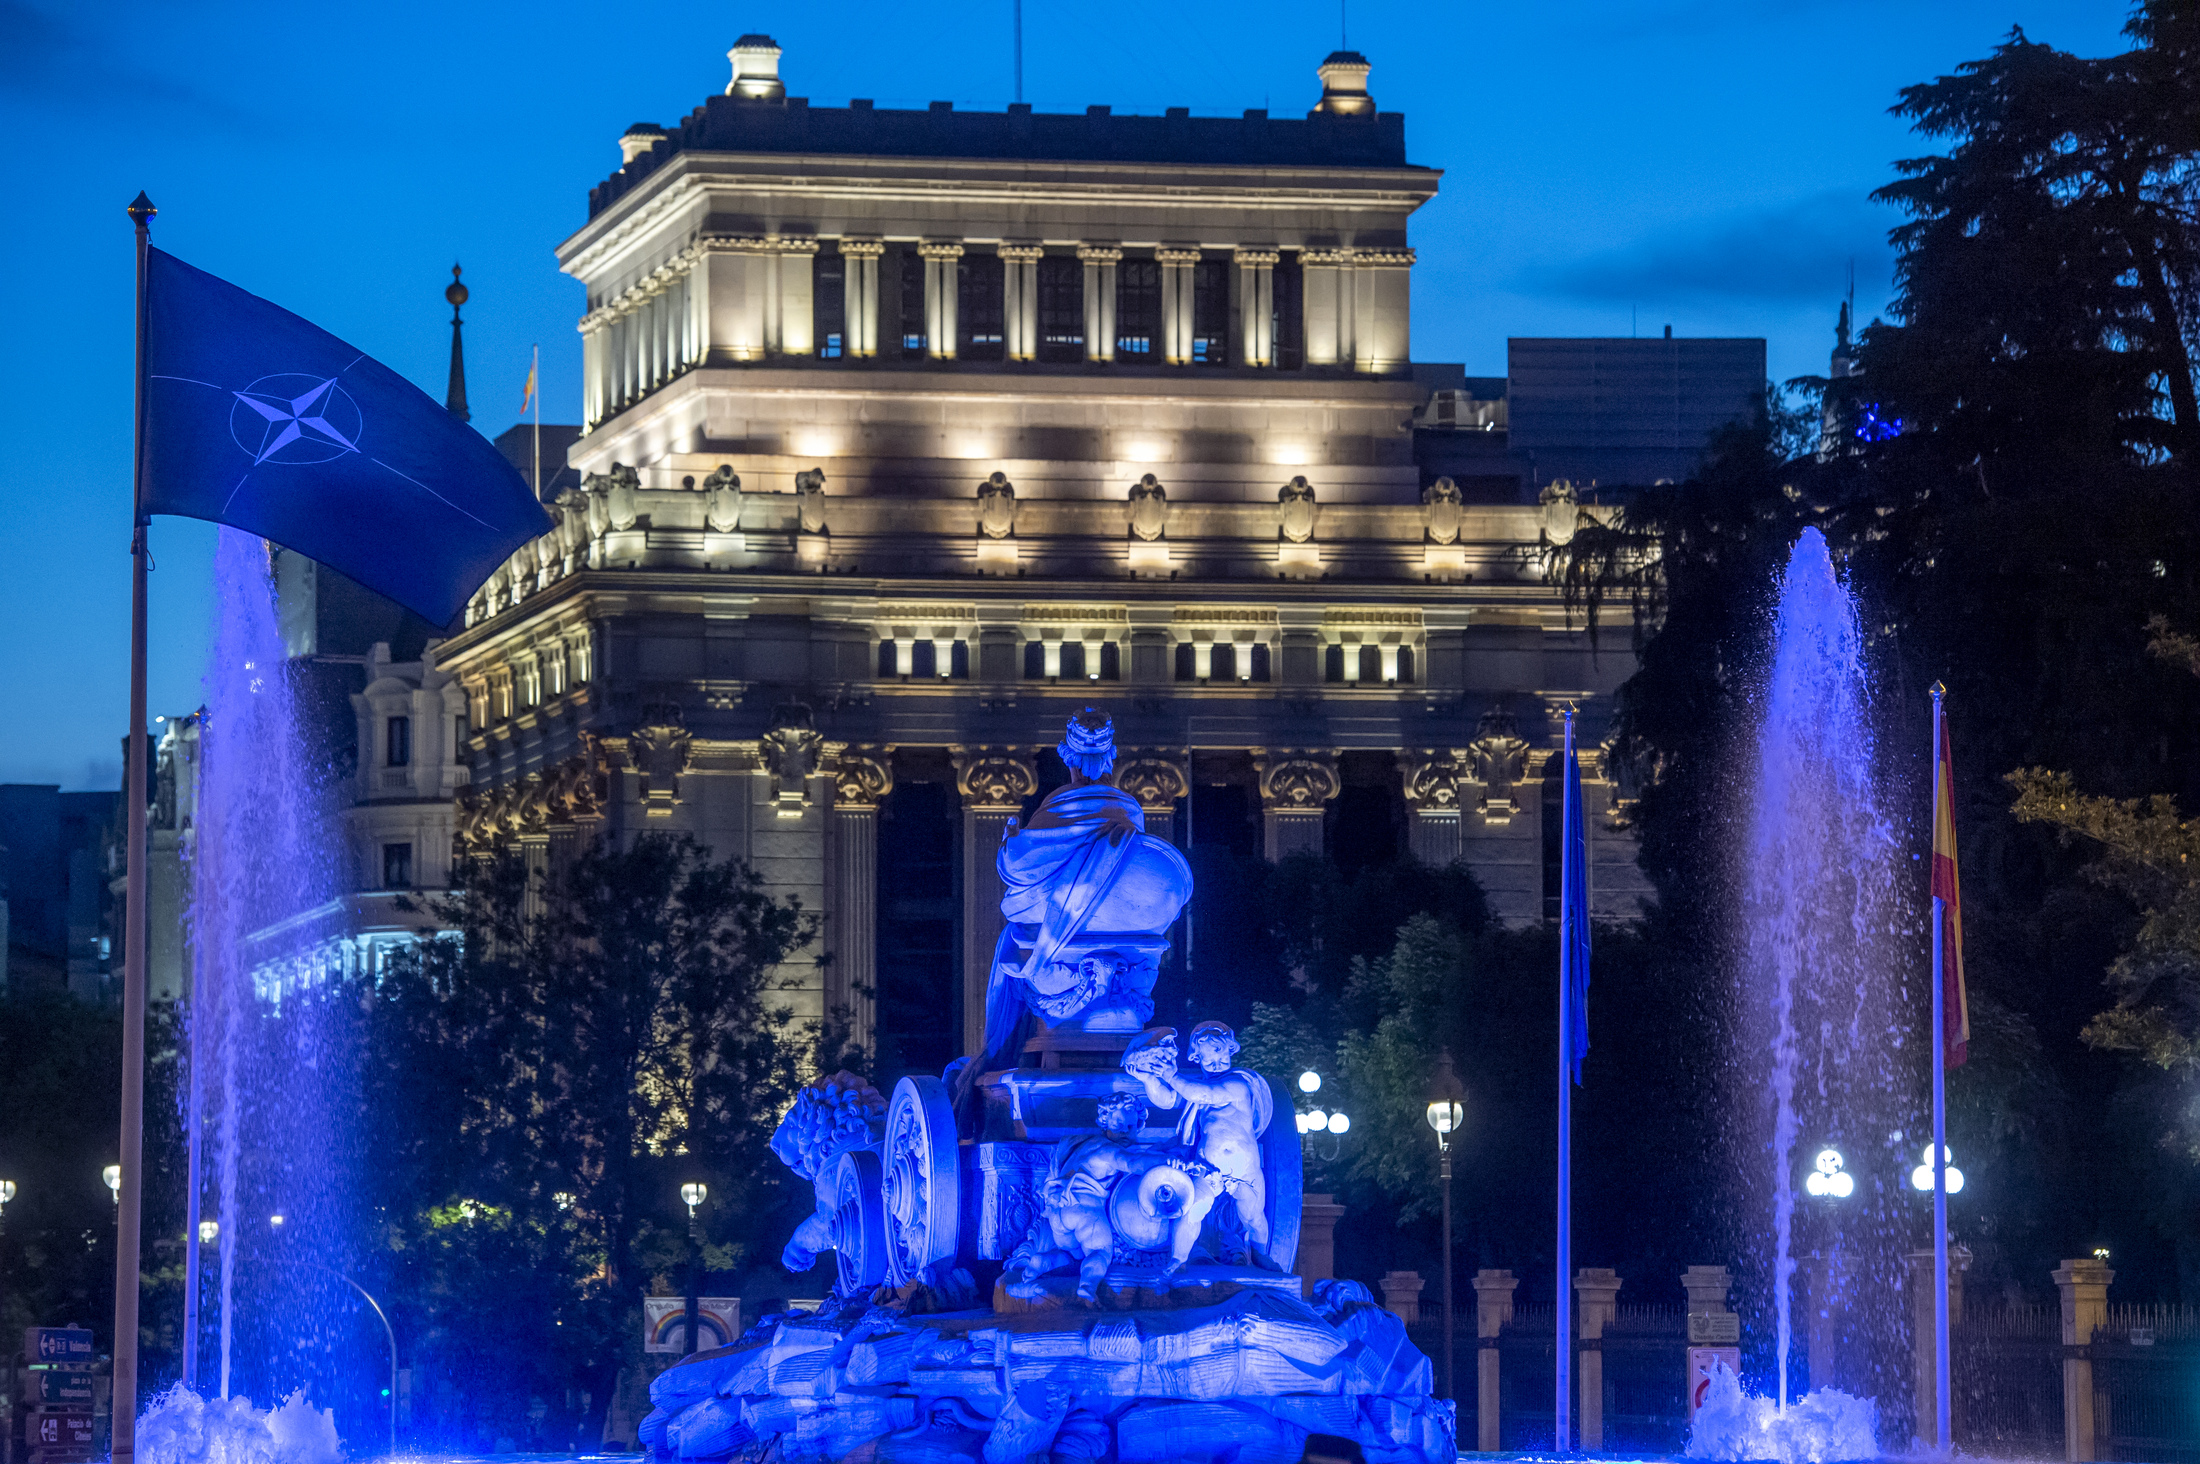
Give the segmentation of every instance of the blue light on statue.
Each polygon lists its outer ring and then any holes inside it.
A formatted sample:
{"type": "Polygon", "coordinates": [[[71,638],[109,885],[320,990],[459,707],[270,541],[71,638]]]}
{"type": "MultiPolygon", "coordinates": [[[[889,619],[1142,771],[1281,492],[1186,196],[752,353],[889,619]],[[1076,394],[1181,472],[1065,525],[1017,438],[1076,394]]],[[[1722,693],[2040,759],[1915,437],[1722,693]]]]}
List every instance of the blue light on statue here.
{"type": "Polygon", "coordinates": [[[1902,418],[1883,416],[1877,404],[1867,402],[1859,407],[1860,419],[1854,434],[1860,440],[1868,442],[1880,442],[1899,436],[1903,430],[1904,424],[1902,418]]]}

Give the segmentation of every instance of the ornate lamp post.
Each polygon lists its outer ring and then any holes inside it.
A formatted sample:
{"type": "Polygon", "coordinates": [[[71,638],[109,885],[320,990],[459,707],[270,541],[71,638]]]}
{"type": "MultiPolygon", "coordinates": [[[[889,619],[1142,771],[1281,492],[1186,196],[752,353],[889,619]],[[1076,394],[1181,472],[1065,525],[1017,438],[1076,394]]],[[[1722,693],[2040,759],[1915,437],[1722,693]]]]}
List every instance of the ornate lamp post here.
{"type": "Polygon", "coordinates": [[[1453,1304],[1452,1165],[1449,1137],[1464,1121],[1463,1089],[1455,1075],[1451,1056],[1446,1048],[1439,1053],[1426,1110],[1426,1121],[1436,1134],[1439,1146],[1439,1177],[1442,1190],[1443,1255],[1442,1260],[1442,1323],[1444,1335],[1444,1397],[1455,1397],[1453,1304]]]}
{"type": "MultiPolygon", "coordinates": [[[[1302,1136],[1310,1140],[1326,1135],[1333,1137],[1328,1153],[1319,1157],[1326,1159],[1336,1159],[1339,1147],[1335,1140],[1349,1131],[1351,1120],[1343,1110],[1326,1110],[1318,1106],[1310,1110],[1298,1112],[1295,1117],[1297,1127],[1302,1136]]],[[[1310,1096],[1320,1091],[1323,1080],[1317,1072],[1309,1070],[1302,1073],[1297,1080],[1298,1091],[1310,1096]]]]}
{"type": "Polygon", "coordinates": [[[680,1197],[687,1206],[689,1215],[687,1280],[684,1318],[686,1355],[693,1355],[697,1350],[699,1314],[700,1260],[700,1234],[698,1220],[698,1208],[707,1198],[707,1185],[698,1181],[688,1181],[680,1187],[680,1197]]]}

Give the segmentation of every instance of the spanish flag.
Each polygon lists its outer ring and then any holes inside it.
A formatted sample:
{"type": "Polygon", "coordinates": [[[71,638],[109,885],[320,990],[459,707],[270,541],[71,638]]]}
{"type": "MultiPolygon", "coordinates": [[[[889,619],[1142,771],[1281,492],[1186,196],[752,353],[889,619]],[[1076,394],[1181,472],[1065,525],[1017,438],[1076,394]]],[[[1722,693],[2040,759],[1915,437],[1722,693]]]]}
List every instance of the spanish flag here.
{"type": "Polygon", "coordinates": [[[1945,718],[1936,715],[1938,730],[1934,784],[1934,819],[1930,895],[1940,903],[1940,968],[1935,977],[1940,981],[1945,1029],[1943,1034],[1946,1067],[1958,1067],[1966,1061],[1969,1027],[1962,954],[1962,930],[1956,841],[1953,814],[1953,779],[1949,740],[1945,718]]]}

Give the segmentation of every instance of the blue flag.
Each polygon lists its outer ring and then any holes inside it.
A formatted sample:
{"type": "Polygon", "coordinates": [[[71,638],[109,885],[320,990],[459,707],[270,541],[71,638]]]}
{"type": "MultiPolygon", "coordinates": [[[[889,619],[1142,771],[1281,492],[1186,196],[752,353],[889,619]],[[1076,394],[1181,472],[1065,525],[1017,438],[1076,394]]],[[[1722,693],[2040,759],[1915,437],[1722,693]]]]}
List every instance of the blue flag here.
{"type": "Polygon", "coordinates": [[[1578,1086],[1581,1081],[1581,1063],[1589,1048],[1587,1003],[1590,978],[1590,932],[1586,872],[1586,842],[1578,758],[1575,742],[1573,714],[1566,717],[1564,763],[1560,935],[1562,976],[1573,1079],[1578,1086]]]}
{"type": "Polygon", "coordinates": [[[398,374],[303,319],[160,251],[147,250],[143,457],[138,466],[141,511],[211,520],[265,537],[397,601],[439,627],[448,623],[500,563],[552,525],[523,479],[492,444],[398,374]]]}

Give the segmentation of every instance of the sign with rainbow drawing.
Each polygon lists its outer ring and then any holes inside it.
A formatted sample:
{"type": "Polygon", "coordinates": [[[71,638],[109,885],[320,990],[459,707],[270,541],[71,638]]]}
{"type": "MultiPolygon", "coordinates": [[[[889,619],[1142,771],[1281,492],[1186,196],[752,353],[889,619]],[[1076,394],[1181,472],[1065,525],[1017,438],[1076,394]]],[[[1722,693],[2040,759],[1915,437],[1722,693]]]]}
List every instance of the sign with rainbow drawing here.
{"type": "MultiPolygon", "coordinates": [[[[685,1299],[681,1297],[644,1297],[644,1352],[686,1355],[685,1299]]],[[[704,1351],[729,1345],[741,1335],[740,1298],[703,1297],[698,1300],[695,1351],[704,1351]]]]}

